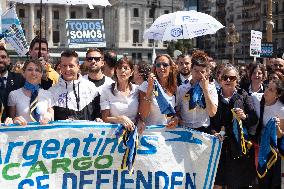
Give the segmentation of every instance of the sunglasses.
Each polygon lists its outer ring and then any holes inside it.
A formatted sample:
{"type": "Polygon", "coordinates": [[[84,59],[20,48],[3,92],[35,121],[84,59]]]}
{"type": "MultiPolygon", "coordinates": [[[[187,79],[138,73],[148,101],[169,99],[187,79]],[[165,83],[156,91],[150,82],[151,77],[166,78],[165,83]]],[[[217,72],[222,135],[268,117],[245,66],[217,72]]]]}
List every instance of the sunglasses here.
{"type": "Polygon", "coordinates": [[[159,63],[157,63],[154,65],[158,68],[161,68],[162,65],[164,68],[168,68],[166,67],[171,66],[167,63],[163,62],[159,63]]]}
{"type": "Polygon", "coordinates": [[[94,59],[96,63],[97,62],[101,60],[101,57],[86,57],[86,59],[87,61],[92,62],[94,59]]]}
{"type": "Polygon", "coordinates": [[[224,75],[221,77],[223,81],[227,81],[229,78],[230,81],[234,81],[238,79],[237,78],[236,76],[230,76],[224,75]]]}

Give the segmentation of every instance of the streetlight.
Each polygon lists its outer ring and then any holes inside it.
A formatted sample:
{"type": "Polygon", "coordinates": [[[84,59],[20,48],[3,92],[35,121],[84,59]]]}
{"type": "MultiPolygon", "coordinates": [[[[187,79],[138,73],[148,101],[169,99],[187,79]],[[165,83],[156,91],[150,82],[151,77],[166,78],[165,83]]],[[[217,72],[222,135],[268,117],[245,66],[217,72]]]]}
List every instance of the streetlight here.
{"type": "Polygon", "coordinates": [[[227,42],[230,43],[228,44],[232,46],[232,54],[231,52],[232,58],[232,64],[236,63],[234,61],[235,47],[235,43],[238,43],[239,41],[239,33],[237,32],[234,24],[231,24],[228,28],[228,32],[226,34],[227,42]]]}
{"type": "MultiPolygon", "coordinates": [[[[157,8],[160,8],[160,1],[158,0],[148,0],[147,3],[147,7],[149,7],[153,18],[153,23],[155,20],[155,13],[157,8]]],[[[153,44],[152,59],[152,64],[154,64],[154,61],[156,57],[155,46],[155,40],[153,40],[153,44]]]]}

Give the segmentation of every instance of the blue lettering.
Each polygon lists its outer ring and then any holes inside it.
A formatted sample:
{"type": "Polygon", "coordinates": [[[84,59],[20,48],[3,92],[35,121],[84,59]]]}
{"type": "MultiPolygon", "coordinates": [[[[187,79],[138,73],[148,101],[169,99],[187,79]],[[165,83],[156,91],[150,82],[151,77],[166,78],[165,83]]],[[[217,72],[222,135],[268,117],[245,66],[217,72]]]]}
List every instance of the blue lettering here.
{"type": "Polygon", "coordinates": [[[113,189],[117,189],[118,183],[118,170],[114,170],[113,177],[113,189]]]}
{"type": "Polygon", "coordinates": [[[186,180],[185,189],[188,189],[188,186],[189,184],[191,189],[196,189],[196,178],[195,180],[196,176],[196,173],[193,173],[194,181],[192,181],[192,179],[189,173],[186,173],[186,180]]]}
{"type": "Polygon", "coordinates": [[[30,162],[26,162],[21,166],[30,166],[34,164],[35,164],[38,159],[38,158],[40,151],[42,141],[40,140],[35,140],[27,142],[23,150],[23,154],[22,155],[25,160],[31,160],[30,162]],[[28,156],[28,152],[30,148],[30,146],[32,146],[35,145],[35,149],[33,154],[29,155],[28,156]]]}
{"type": "Polygon", "coordinates": [[[155,141],[155,138],[146,136],[144,136],[141,138],[140,145],[147,148],[147,150],[144,150],[138,149],[137,153],[140,154],[155,154],[157,151],[156,147],[146,141],[148,140],[152,140],[154,139],[155,141]]]}
{"type": "Polygon", "coordinates": [[[92,175],[94,174],[94,170],[89,170],[87,171],[80,171],[80,176],[79,189],[83,189],[84,187],[84,185],[90,184],[89,185],[93,183],[93,180],[85,180],[85,175],[92,175]]]}
{"type": "Polygon", "coordinates": [[[169,185],[169,179],[168,175],[164,172],[163,171],[159,171],[155,173],[155,189],[159,189],[160,184],[160,180],[159,177],[162,177],[163,178],[165,182],[165,187],[164,185],[163,189],[168,189],[169,185]]]}
{"type": "Polygon", "coordinates": [[[66,150],[69,145],[73,143],[74,145],[74,147],[72,157],[77,157],[79,148],[80,146],[80,140],[77,138],[67,138],[69,139],[65,139],[64,142],[61,153],[60,157],[65,157],[66,150]]]}
{"type": "Polygon", "coordinates": [[[146,180],[142,172],[143,171],[138,170],[137,172],[136,183],[136,187],[137,189],[141,188],[140,186],[140,182],[142,183],[144,188],[152,188],[152,172],[148,172],[148,183],[146,180]]]}
{"type": "Polygon", "coordinates": [[[36,179],[37,185],[37,189],[48,189],[49,188],[49,184],[43,185],[42,185],[41,181],[49,179],[49,175],[44,175],[42,176],[38,176],[36,179]]]}
{"type": "Polygon", "coordinates": [[[175,178],[178,177],[183,177],[183,173],[181,172],[172,172],[171,181],[171,189],[175,189],[175,185],[176,186],[182,185],[182,181],[176,181],[175,178]]]}
{"type": "Polygon", "coordinates": [[[114,138],[106,138],[105,142],[99,153],[99,155],[103,155],[106,148],[108,144],[113,143],[112,149],[111,149],[110,153],[114,153],[115,150],[118,144],[118,139],[114,138]]]}
{"type": "Polygon", "coordinates": [[[83,151],[83,155],[86,156],[90,156],[90,152],[88,151],[89,149],[89,145],[90,147],[91,142],[95,142],[96,140],[97,139],[93,138],[94,135],[90,133],[88,137],[83,139],[83,142],[85,142],[84,150],[83,151]]]}
{"type": "Polygon", "coordinates": [[[54,139],[51,139],[47,140],[43,146],[42,150],[42,154],[44,158],[49,159],[56,158],[58,157],[58,153],[47,153],[50,152],[55,152],[59,150],[60,148],[60,142],[58,140],[54,139]],[[51,144],[53,146],[48,146],[51,144]]]}
{"type": "Polygon", "coordinates": [[[132,184],[134,183],[134,180],[132,179],[126,179],[126,175],[128,175],[129,171],[128,170],[124,170],[123,172],[122,170],[121,177],[121,184],[120,189],[128,189],[126,186],[127,183],[132,184]]]}
{"type": "Polygon", "coordinates": [[[77,189],[77,176],[73,173],[64,173],[63,176],[62,189],[77,189]],[[67,181],[68,181],[68,178],[70,178],[72,182],[72,188],[70,188],[67,181]]]}
{"type": "Polygon", "coordinates": [[[118,153],[123,154],[125,152],[126,148],[123,143],[124,142],[120,142],[119,146],[118,147],[118,153]]]}
{"type": "Polygon", "coordinates": [[[97,145],[93,153],[93,156],[96,156],[101,145],[103,141],[103,140],[101,137],[98,141],[97,145]]]}
{"type": "Polygon", "coordinates": [[[109,179],[103,179],[100,177],[104,174],[111,174],[111,170],[98,170],[97,173],[97,177],[96,188],[99,189],[101,188],[101,184],[105,183],[109,183],[109,179]]]}
{"type": "Polygon", "coordinates": [[[31,179],[25,179],[21,181],[18,185],[18,189],[24,189],[24,185],[34,186],[34,181],[31,179]]]}
{"type": "Polygon", "coordinates": [[[7,152],[5,159],[5,164],[9,163],[10,159],[12,153],[14,148],[18,146],[23,146],[23,142],[9,142],[9,144],[7,152]]]}

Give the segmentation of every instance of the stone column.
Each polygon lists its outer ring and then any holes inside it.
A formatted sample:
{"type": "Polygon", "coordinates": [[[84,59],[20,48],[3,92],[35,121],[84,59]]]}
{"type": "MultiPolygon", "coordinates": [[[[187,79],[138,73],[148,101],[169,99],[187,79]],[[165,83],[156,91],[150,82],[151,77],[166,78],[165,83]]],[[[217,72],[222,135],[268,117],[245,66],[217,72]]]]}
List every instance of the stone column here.
{"type": "Polygon", "coordinates": [[[82,7],[82,18],[86,18],[86,6],[84,4],[82,7]]]}
{"type": "Polygon", "coordinates": [[[53,26],[52,22],[53,18],[52,5],[48,4],[47,20],[47,29],[48,33],[47,37],[48,35],[47,39],[49,46],[53,46],[53,26]]]}
{"type": "Polygon", "coordinates": [[[144,33],[147,28],[146,29],[147,25],[147,18],[148,10],[145,6],[143,9],[143,13],[142,28],[142,42],[144,47],[147,47],[148,43],[148,39],[144,40],[146,39],[143,39],[143,37],[144,33]]]}
{"type": "Polygon", "coordinates": [[[103,19],[103,8],[101,7],[98,8],[99,14],[99,19],[103,19]]]}
{"type": "Polygon", "coordinates": [[[131,29],[130,25],[131,21],[131,9],[129,5],[126,5],[129,7],[126,7],[125,12],[126,12],[125,25],[126,25],[125,30],[125,42],[129,44],[127,45],[132,45],[132,40],[131,42],[130,36],[132,36],[132,33],[130,27],[131,29]]]}
{"type": "Polygon", "coordinates": [[[29,10],[30,8],[29,15],[29,26],[28,33],[29,31],[28,41],[29,39],[30,43],[35,36],[34,29],[35,21],[34,23],[35,18],[34,13],[35,8],[34,10],[35,7],[34,4],[30,4],[29,10]]]}
{"type": "MultiPolygon", "coordinates": [[[[69,5],[65,5],[65,19],[70,19],[70,6],[69,5]]],[[[68,40],[67,35],[63,35],[65,36],[65,47],[68,47],[68,40]]],[[[67,34],[66,27],[64,27],[65,34],[67,34]]]]}

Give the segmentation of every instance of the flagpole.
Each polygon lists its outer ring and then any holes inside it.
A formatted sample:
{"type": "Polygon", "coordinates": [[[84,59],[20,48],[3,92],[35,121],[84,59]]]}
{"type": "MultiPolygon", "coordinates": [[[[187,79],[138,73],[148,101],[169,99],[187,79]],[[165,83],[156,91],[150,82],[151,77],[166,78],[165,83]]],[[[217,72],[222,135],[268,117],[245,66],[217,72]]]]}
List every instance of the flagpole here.
{"type": "Polygon", "coordinates": [[[41,56],[41,47],[42,33],[42,0],[40,0],[40,16],[39,31],[39,47],[38,58],[42,57],[41,56]]]}

